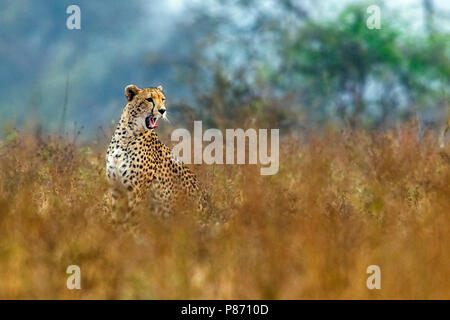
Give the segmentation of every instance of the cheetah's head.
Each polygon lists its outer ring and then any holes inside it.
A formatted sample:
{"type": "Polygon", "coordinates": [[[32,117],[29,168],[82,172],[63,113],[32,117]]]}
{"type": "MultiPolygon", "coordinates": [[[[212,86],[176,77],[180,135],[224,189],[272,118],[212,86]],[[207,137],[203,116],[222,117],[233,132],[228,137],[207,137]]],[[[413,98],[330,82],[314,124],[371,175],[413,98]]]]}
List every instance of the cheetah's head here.
{"type": "Polygon", "coordinates": [[[129,120],[133,122],[137,127],[138,130],[144,129],[148,130],[152,130],[158,127],[157,123],[158,119],[162,118],[166,119],[165,94],[164,96],[162,86],[145,88],[141,89],[134,85],[129,85],[125,87],[125,95],[128,101],[126,109],[128,112],[129,120]]]}

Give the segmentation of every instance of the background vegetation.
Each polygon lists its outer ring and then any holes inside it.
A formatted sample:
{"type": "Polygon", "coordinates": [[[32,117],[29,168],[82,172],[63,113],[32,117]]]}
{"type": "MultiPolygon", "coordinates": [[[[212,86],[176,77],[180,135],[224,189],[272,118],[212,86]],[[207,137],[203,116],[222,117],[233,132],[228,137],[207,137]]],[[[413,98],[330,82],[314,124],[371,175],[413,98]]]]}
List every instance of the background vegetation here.
{"type": "Polygon", "coordinates": [[[257,166],[196,166],[195,170],[211,194],[211,205],[227,212],[225,223],[211,223],[202,229],[193,215],[183,210],[168,220],[151,215],[151,205],[140,209],[137,236],[112,224],[105,196],[104,153],[54,140],[40,140],[30,136],[15,137],[2,147],[0,161],[0,298],[129,299],[357,299],[449,299],[450,233],[450,150],[439,148],[431,134],[417,142],[417,128],[412,125],[396,132],[372,135],[360,131],[332,132],[311,135],[307,143],[284,137],[281,153],[279,174],[270,177],[260,176],[257,166]],[[67,290],[65,269],[73,263],[81,267],[81,290],[67,290]],[[381,290],[368,290],[366,268],[373,264],[381,266],[381,290]]]}
{"type": "Polygon", "coordinates": [[[450,67],[449,25],[450,7],[444,2],[425,0],[403,0],[399,6],[391,2],[376,1],[381,9],[381,30],[366,28],[368,1],[297,1],[289,0],[239,1],[229,0],[152,2],[137,0],[105,5],[102,1],[75,1],[81,8],[81,30],[67,30],[65,9],[74,1],[59,1],[55,5],[44,1],[8,0],[0,3],[0,122],[28,128],[42,127],[52,131],[71,131],[75,125],[84,127],[82,137],[89,139],[118,118],[124,105],[123,88],[131,82],[142,87],[161,84],[165,87],[174,126],[183,127],[190,125],[192,116],[216,127],[246,124],[251,118],[260,126],[280,127],[283,133],[290,131],[301,134],[308,130],[330,124],[376,129],[393,127],[412,118],[418,118],[423,126],[440,127],[448,115],[450,67]],[[229,117],[238,111],[241,117],[229,117]]]}
{"type": "Polygon", "coordinates": [[[448,120],[450,67],[449,8],[434,0],[405,1],[398,7],[380,1],[382,24],[381,30],[366,29],[367,6],[373,3],[322,1],[236,1],[226,0],[154,3],[132,0],[125,4],[78,0],[82,13],[82,31],[67,31],[65,8],[75,1],[46,2],[42,1],[7,0],[0,3],[0,209],[0,298],[117,299],[217,299],[357,299],[450,299],[450,149],[439,141],[435,132],[448,120]],[[137,235],[111,224],[104,171],[106,146],[125,103],[123,89],[129,82],[144,87],[163,84],[168,100],[168,112],[171,124],[163,123],[157,133],[170,145],[168,134],[177,127],[191,128],[193,120],[203,120],[203,128],[281,128],[280,170],[275,176],[260,176],[258,166],[191,166],[211,195],[211,203],[225,221],[201,227],[197,218],[182,208],[172,219],[153,217],[151,205],[139,209],[137,235]],[[68,291],[66,267],[73,264],[81,266],[82,290],[68,291]],[[381,290],[366,289],[366,267],[373,264],[381,266],[381,290]]]}

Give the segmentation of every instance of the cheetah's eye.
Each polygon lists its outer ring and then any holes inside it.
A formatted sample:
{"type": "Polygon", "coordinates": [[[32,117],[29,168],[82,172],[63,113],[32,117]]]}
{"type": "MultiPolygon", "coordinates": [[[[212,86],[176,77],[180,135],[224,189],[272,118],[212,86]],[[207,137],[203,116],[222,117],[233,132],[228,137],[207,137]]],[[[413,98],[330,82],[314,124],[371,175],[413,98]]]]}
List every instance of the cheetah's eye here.
{"type": "Polygon", "coordinates": [[[152,98],[150,97],[151,98],[147,98],[146,100],[151,103],[153,104],[154,102],[152,98]]]}

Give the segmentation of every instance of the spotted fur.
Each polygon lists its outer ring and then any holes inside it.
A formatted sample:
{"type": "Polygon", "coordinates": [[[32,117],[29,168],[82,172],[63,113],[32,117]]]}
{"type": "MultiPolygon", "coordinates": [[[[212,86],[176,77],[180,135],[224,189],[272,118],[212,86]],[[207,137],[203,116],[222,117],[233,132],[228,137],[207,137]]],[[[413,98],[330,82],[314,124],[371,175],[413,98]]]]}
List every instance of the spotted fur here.
{"type": "Polygon", "coordinates": [[[129,218],[137,204],[143,200],[149,197],[151,205],[159,213],[165,215],[173,213],[174,205],[182,196],[194,201],[200,210],[204,210],[206,206],[206,194],[200,187],[196,177],[188,168],[174,157],[170,149],[160,141],[155,131],[157,127],[156,122],[166,116],[165,97],[161,86],[154,88],[145,88],[141,89],[133,85],[125,87],[125,95],[128,101],[124,109],[119,123],[111,140],[106,157],[106,173],[110,188],[113,208],[114,218],[118,219],[119,206],[125,205],[127,214],[125,220],[129,218]]]}

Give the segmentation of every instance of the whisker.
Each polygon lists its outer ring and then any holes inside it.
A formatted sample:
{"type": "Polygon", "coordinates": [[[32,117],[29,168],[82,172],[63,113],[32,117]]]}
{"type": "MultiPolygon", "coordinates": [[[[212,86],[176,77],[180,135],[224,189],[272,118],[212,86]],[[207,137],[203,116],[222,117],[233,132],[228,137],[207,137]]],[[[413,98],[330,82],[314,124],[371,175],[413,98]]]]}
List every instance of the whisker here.
{"type": "Polygon", "coordinates": [[[167,116],[168,115],[166,115],[162,118],[169,123],[170,125],[171,123],[171,122],[167,116]]]}

